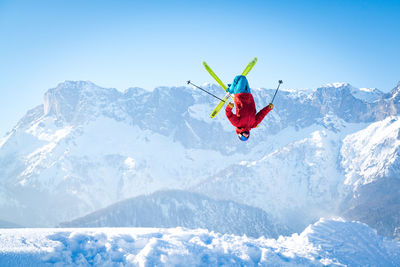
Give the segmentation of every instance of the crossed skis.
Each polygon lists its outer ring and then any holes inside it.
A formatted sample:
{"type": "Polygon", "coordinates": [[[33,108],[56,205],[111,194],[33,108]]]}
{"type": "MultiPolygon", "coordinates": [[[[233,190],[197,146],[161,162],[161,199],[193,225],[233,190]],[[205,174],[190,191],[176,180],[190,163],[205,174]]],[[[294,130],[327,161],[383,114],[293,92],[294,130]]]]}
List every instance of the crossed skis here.
{"type": "MultiPolygon", "coordinates": [[[[225,90],[226,94],[222,99],[194,84],[189,80],[186,84],[190,84],[199,89],[207,93],[220,100],[220,102],[214,109],[210,115],[211,118],[215,118],[216,116],[222,108],[230,96],[234,101],[234,96],[228,93],[227,90],[228,87],[224,84],[208,65],[205,61],[203,61],[203,65],[208,72],[223,89],[225,90]]],[[[246,76],[251,70],[255,65],[257,63],[257,59],[256,57],[251,61],[249,63],[244,70],[241,75],[246,76]]],[[[281,84],[283,83],[282,80],[279,80],[279,83],[272,100],[271,103],[273,102],[281,84]]]]}

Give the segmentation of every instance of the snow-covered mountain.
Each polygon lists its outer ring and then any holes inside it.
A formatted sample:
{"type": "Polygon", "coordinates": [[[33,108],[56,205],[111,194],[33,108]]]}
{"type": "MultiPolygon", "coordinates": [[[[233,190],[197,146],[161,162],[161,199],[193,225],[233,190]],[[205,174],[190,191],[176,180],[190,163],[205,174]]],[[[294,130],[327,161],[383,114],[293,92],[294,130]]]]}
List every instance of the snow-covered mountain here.
{"type": "Polygon", "coordinates": [[[346,175],[345,183],[353,185],[355,187],[373,182],[384,177],[389,177],[399,175],[400,165],[400,116],[392,116],[380,121],[373,123],[364,129],[355,133],[349,135],[344,138],[341,150],[342,159],[341,163],[346,175]]]}
{"type": "Polygon", "coordinates": [[[345,213],[345,217],[349,219],[363,221],[376,229],[382,234],[389,236],[400,237],[400,181],[399,177],[400,171],[400,116],[390,116],[383,120],[373,123],[364,129],[348,136],[343,140],[343,144],[341,150],[342,159],[341,164],[344,170],[346,178],[345,183],[350,185],[354,188],[352,197],[348,201],[348,208],[345,213]]]}
{"type": "Polygon", "coordinates": [[[202,182],[193,188],[202,193],[218,199],[234,199],[260,208],[275,216],[275,220],[292,227],[297,231],[301,231],[305,226],[321,217],[334,215],[341,202],[349,192],[350,188],[343,183],[343,176],[337,166],[337,152],[340,148],[340,137],[348,132],[353,132],[359,125],[351,125],[340,121],[336,129],[340,129],[341,134],[318,127],[310,127],[297,131],[292,130],[282,131],[282,137],[289,136],[308,136],[277,149],[270,150],[261,158],[257,160],[244,160],[229,166],[224,170],[209,178],[206,182],[202,182]]]}
{"type": "Polygon", "coordinates": [[[364,224],[339,220],[321,220],[306,228],[302,233],[276,239],[269,239],[262,237],[255,239],[244,236],[224,235],[203,229],[190,230],[183,228],[160,229],[156,228],[127,228],[51,229],[0,229],[0,266],[161,266],[398,266],[400,262],[400,243],[377,235],[375,231],[364,224]]]}
{"type": "Polygon", "coordinates": [[[212,199],[198,194],[185,191],[171,190],[167,191],[159,191],[149,195],[132,198],[115,204],[111,206],[70,222],[60,224],[61,227],[161,227],[165,228],[178,227],[184,227],[192,229],[203,228],[220,233],[224,233],[241,235],[244,234],[251,237],[277,237],[281,234],[288,233],[287,229],[278,226],[274,224],[263,210],[246,205],[238,204],[231,201],[217,201],[212,199]]]}
{"type": "Polygon", "coordinates": [[[356,98],[369,103],[372,103],[380,99],[384,93],[378,89],[376,88],[358,88],[354,87],[348,83],[334,83],[332,84],[328,84],[322,87],[323,88],[330,88],[345,89],[350,90],[351,95],[355,97],[356,98]]]}
{"type": "Polygon", "coordinates": [[[100,88],[89,82],[65,82],[45,94],[45,104],[30,111],[5,138],[0,141],[1,213],[7,220],[24,225],[41,226],[49,226],[81,216],[121,200],[162,189],[182,189],[197,183],[236,159],[231,155],[226,155],[235,148],[228,148],[226,139],[236,140],[232,133],[222,129],[220,123],[214,121],[214,131],[216,138],[211,139],[199,133],[208,129],[207,124],[190,116],[190,108],[196,97],[203,99],[200,103],[207,104],[210,110],[213,104],[201,95],[188,88],[159,88],[151,92],[133,88],[121,93],[114,89],[100,88]],[[222,146],[226,144],[226,149],[217,145],[219,140],[222,146]]]}
{"type": "MultiPolygon", "coordinates": [[[[198,192],[213,199],[229,200],[263,209],[275,223],[299,231],[322,216],[356,213],[357,205],[352,204],[361,187],[357,181],[367,181],[382,173],[396,179],[397,150],[389,149],[390,144],[397,144],[393,132],[397,125],[389,126],[391,118],[399,115],[400,84],[386,95],[374,90],[357,89],[348,84],[332,84],[310,91],[282,90],[277,96],[274,109],[257,129],[252,130],[252,136],[247,143],[239,142],[224,114],[219,114],[216,119],[210,119],[209,114],[217,102],[202,92],[188,87],[160,87],[151,92],[132,87],[124,92],[109,88],[101,88],[90,82],[66,81],[45,93],[44,104],[30,110],[0,142],[0,219],[27,226],[51,226],[83,216],[122,200],[161,190],[176,189],[198,192]],[[378,168],[362,169],[375,164],[366,154],[378,153],[387,171],[378,168]],[[388,138],[373,138],[377,144],[369,143],[374,130],[382,127],[391,132],[388,138]],[[367,149],[387,145],[381,152],[367,149]]],[[[274,89],[253,89],[258,110],[269,103],[274,89]]],[[[223,95],[222,90],[213,84],[205,88],[218,95],[223,95]]]]}

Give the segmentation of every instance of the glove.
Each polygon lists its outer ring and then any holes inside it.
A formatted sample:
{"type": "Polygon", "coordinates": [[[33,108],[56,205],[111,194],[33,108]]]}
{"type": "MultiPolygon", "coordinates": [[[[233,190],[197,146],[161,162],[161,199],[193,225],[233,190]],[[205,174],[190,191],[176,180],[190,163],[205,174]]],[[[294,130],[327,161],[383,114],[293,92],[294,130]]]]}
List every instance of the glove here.
{"type": "Polygon", "coordinates": [[[271,110],[275,107],[274,106],[272,103],[269,103],[268,106],[271,110]]]}
{"type": "Polygon", "coordinates": [[[235,107],[233,106],[235,105],[231,102],[229,102],[228,106],[231,108],[235,107]]]}

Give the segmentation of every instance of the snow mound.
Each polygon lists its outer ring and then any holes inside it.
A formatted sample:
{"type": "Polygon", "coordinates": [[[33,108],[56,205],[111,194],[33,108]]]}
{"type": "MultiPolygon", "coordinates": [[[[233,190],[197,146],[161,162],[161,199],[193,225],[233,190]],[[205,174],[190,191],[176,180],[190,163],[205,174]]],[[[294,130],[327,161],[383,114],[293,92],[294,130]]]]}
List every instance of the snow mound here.
{"type": "Polygon", "coordinates": [[[400,262],[400,243],[378,236],[374,230],[361,223],[322,219],[309,227],[300,235],[296,234],[289,237],[281,237],[276,240],[263,238],[253,239],[245,236],[225,235],[217,234],[203,229],[189,230],[182,228],[161,229],[157,228],[98,228],[80,229],[76,228],[64,229],[6,229],[0,230],[0,265],[36,266],[41,265],[78,266],[184,266],[299,266],[341,266],[345,265],[356,266],[398,266],[400,262]]]}

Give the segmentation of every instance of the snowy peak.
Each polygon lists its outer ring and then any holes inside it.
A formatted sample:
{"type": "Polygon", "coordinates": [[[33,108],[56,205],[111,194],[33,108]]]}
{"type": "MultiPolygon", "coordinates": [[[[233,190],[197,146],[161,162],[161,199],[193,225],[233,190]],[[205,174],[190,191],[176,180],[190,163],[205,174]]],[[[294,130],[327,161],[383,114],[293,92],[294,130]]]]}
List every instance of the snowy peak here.
{"type": "Polygon", "coordinates": [[[66,81],[59,84],[56,88],[50,89],[44,94],[44,115],[53,115],[62,120],[67,122],[71,122],[86,115],[101,113],[101,109],[107,108],[111,102],[112,103],[120,97],[121,93],[115,89],[103,88],[99,87],[92,83],[87,81],[66,81]]]}
{"type": "Polygon", "coordinates": [[[332,83],[329,83],[325,84],[318,88],[318,89],[323,88],[327,88],[333,90],[337,89],[340,90],[347,89],[353,87],[350,83],[344,82],[336,82],[332,83]]]}
{"type": "Polygon", "coordinates": [[[392,89],[389,93],[385,94],[384,98],[387,99],[392,100],[396,103],[399,103],[400,101],[400,81],[399,81],[396,87],[392,89]]]}
{"type": "Polygon", "coordinates": [[[333,85],[327,84],[329,85],[325,86],[321,87],[316,90],[315,95],[317,101],[319,101],[322,106],[325,106],[329,105],[330,106],[337,107],[346,100],[350,101],[354,101],[354,97],[351,93],[350,89],[350,85],[346,83],[336,83],[333,85]]]}
{"type": "Polygon", "coordinates": [[[321,97],[322,98],[328,98],[334,96],[337,98],[345,96],[352,95],[351,93],[352,89],[355,90],[354,86],[353,88],[349,83],[333,83],[331,84],[327,84],[321,87],[317,88],[316,93],[316,95],[321,97]]]}
{"type": "Polygon", "coordinates": [[[129,99],[132,98],[136,98],[144,95],[149,91],[147,91],[144,89],[137,87],[133,87],[126,89],[124,92],[124,96],[129,99]]]}
{"type": "Polygon", "coordinates": [[[342,159],[341,164],[345,171],[346,177],[345,183],[352,185],[356,188],[360,185],[370,183],[380,178],[390,176],[398,176],[398,172],[400,168],[400,117],[389,117],[381,121],[373,123],[366,128],[353,134],[349,135],[343,140],[343,144],[341,150],[342,159]]]}
{"type": "Polygon", "coordinates": [[[93,83],[81,82],[66,81],[59,84],[56,88],[50,89],[45,93],[44,98],[44,115],[60,115],[65,114],[68,118],[68,115],[74,112],[79,102],[81,96],[81,92],[88,87],[93,87],[93,83]]]}
{"type": "Polygon", "coordinates": [[[319,109],[322,116],[324,116],[327,114],[334,114],[347,122],[356,122],[369,121],[373,120],[371,113],[371,108],[366,101],[356,97],[352,91],[354,92],[356,89],[349,84],[345,83],[340,83],[330,86],[321,87],[317,89],[312,98],[312,105],[319,109]]]}
{"type": "Polygon", "coordinates": [[[382,97],[384,93],[378,89],[376,88],[358,88],[352,87],[351,90],[352,95],[359,99],[369,103],[372,103],[376,101],[382,97]]]}
{"type": "Polygon", "coordinates": [[[331,96],[333,94],[337,95],[337,93],[346,94],[350,94],[357,99],[361,100],[365,102],[371,103],[378,100],[383,94],[383,92],[375,88],[357,88],[348,83],[342,83],[336,82],[338,83],[327,84],[316,90],[324,91],[324,93],[328,95],[328,91],[329,91],[331,96]]]}

